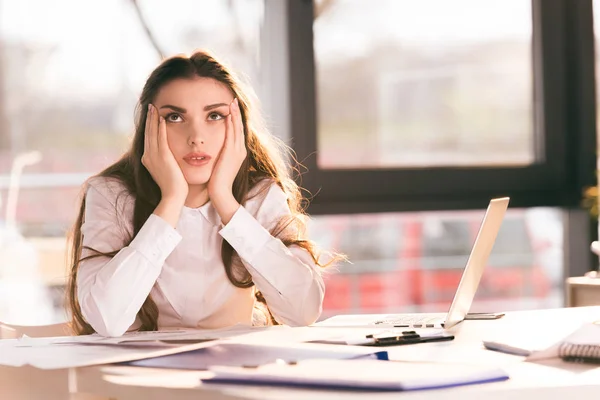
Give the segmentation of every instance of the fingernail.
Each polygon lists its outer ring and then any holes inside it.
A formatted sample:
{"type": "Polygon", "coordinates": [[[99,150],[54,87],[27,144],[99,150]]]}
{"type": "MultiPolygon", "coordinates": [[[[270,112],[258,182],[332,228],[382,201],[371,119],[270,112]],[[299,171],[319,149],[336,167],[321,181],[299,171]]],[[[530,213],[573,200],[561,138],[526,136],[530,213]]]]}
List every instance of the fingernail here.
{"type": "Polygon", "coordinates": [[[238,106],[239,106],[239,103],[237,98],[237,96],[234,100],[235,105],[238,106]]]}

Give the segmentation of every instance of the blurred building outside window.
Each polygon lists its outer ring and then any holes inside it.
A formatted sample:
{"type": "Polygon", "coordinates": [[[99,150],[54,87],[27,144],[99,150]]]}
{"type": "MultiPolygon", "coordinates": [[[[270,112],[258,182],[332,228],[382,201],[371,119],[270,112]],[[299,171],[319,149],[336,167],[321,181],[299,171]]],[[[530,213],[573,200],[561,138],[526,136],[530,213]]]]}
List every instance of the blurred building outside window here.
{"type": "Polygon", "coordinates": [[[317,0],[319,13],[314,25],[314,42],[318,96],[318,162],[321,168],[382,168],[444,166],[527,165],[533,162],[532,14],[530,0],[492,0],[483,2],[476,0],[425,0],[417,2],[409,0],[317,0]]]}

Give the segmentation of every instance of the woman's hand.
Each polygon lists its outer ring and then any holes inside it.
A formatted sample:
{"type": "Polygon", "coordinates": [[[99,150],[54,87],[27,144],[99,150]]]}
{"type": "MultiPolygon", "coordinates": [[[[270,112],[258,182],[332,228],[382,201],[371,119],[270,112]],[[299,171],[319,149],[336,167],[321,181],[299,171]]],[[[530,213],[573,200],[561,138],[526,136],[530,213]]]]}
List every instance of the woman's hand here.
{"type": "Polygon", "coordinates": [[[245,144],[244,129],[238,102],[237,97],[230,105],[230,112],[226,119],[226,129],[224,145],[218,157],[211,177],[208,184],[208,191],[209,197],[220,216],[223,224],[227,224],[237,210],[239,206],[233,195],[233,183],[240,168],[247,155],[245,144]]]}
{"type": "Polygon", "coordinates": [[[144,152],[141,161],[161,190],[161,201],[154,213],[158,215],[175,227],[179,218],[180,212],[184,204],[187,197],[189,188],[182,171],[169,147],[167,139],[166,124],[164,118],[159,117],[157,109],[150,103],[146,120],[144,147],[144,152]]]}

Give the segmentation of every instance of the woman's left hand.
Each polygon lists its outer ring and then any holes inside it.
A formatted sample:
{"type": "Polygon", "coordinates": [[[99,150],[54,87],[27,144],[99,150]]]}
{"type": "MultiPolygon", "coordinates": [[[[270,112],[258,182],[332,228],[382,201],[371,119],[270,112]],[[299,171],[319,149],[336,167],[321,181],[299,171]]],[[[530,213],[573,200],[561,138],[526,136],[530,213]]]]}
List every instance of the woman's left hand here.
{"type": "Polygon", "coordinates": [[[209,197],[220,216],[223,224],[227,224],[239,206],[233,195],[233,183],[238,173],[241,166],[247,155],[247,151],[245,145],[244,128],[237,98],[230,105],[230,112],[225,121],[226,125],[224,145],[218,157],[210,179],[208,183],[208,191],[209,197]]]}

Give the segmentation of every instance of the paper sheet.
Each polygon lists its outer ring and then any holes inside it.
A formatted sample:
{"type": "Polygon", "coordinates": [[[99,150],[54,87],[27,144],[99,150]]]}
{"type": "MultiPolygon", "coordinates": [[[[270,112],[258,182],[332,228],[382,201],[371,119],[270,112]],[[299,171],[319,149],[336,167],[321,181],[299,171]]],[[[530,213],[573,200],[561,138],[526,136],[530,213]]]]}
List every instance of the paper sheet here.
{"type": "Polygon", "coordinates": [[[370,347],[357,347],[329,345],[303,344],[274,344],[264,345],[225,342],[190,352],[176,354],[158,358],[144,359],[127,363],[130,365],[146,367],[203,370],[215,365],[232,366],[250,366],[254,367],[282,360],[286,362],[295,362],[314,358],[333,359],[348,359],[367,356],[377,353],[381,353],[381,349],[370,347]]]}
{"type": "Polygon", "coordinates": [[[103,337],[96,335],[92,335],[81,337],[72,337],[72,341],[67,338],[61,340],[61,343],[80,343],[114,345],[118,345],[138,343],[142,345],[149,345],[154,342],[155,345],[163,345],[199,342],[209,340],[223,339],[263,331],[268,327],[254,327],[246,325],[236,325],[228,328],[209,330],[210,329],[200,330],[164,330],[153,332],[129,332],[120,337],[103,337]]]}
{"type": "Polygon", "coordinates": [[[581,345],[600,345],[600,321],[597,322],[585,324],[564,339],[564,341],[572,344],[581,345]]]}
{"type": "Polygon", "coordinates": [[[172,354],[177,352],[194,350],[203,347],[207,347],[219,342],[212,341],[183,346],[161,348],[145,347],[113,346],[88,344],[86,343],[52,344],[22,347],[3,345],[0,349],[0,365],[11,366],[22,366],[29,365],[42,369],[57,369],[116,363],[150,357],[172,354]]]}
{"type": "Polygon", "coordinates": [[[211,346],[218,343],[222,339],[265,329],[238,325],[233,327],[219,330],[174,330],[154,332],[131,332],[117,338],[107,338],[96,334],[90,335],[43,338],[32,338],[25,336],[20,338],[0,341],[0,365],[13,366],[31,365],[43,369],[55,369],[124,362],[142,358],[173,354],[179,352],[211,346]]]}
{"type": "MultiPolygon", "coordinates": [[[[345,346],[307,344],[308,348],[290,350],[304,337],[322,337],[324,332],[309,332],[302,328],[296,335],[294,329],[287,327],[252,327],[239,325],[231,328],[216,330],[176,331],[142,332],[128,333],[118,338],[105,338],[98,335],[77,336],[73,337],[33,338],[25,337],[0,341],[0,365],[15,366],[31,365],[43,369],[55,369],[124,362],[167,355],[215,346],[224,343],[239,342],[235,356],[245,361],[265,357],[265,363],[282,356],[291,355],[302,359],[317,356],[347,358],[353,355],[371,353],[379,350],[371,348],[352,348],[345,346]],[[244,340],[262,347],[252,347],[244,354],[244,340]],[[315,352],[315,348],[309,346],[316,346],[320,350],[315,352]],[[245,354],[249,354],[248,358],[243,358],[245,354]]],[[[208,352],[211,357],[210,362],[223,362],[218,353],[208,352]]],[[[234,356],[227,352],[227,357],[234,356]]],[[[190,354],[191,359],[197,357],[190,354]]]]}
{"type": "MultiPolygon", "coordinates": [[[[332,344],[339,343],[348,338],[355,340],[365,337],[370,334],[379,334],[392,331],[405,331],[409,329],[373,328],[358,327],[352,328],[322,327],[299,327],[293,328],[282,326],[274,326],[266,330],[246,334],[234,337],[231,340],[236,342],[264,344],[265,343],[291,343],[314,342],[329,342],[332,344]]],[[[439,332],[435,329],[410,329],[415,331],[420,334],[427,334],[428,331],[439,332]]]]}

